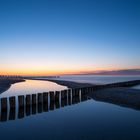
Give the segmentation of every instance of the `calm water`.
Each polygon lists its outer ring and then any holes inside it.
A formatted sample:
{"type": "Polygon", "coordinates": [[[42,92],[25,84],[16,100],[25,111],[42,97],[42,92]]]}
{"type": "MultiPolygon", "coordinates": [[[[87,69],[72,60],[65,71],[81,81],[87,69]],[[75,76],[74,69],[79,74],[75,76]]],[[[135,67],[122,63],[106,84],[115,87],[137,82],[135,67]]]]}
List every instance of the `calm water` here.
{"type": "MultiPolygon", "coordinates": [[[[0,135],[2,140],[25,140],[29,139],[38,140],[46,139],[51,140],[85,140],[89,139],[90,140],[119,140],[117,139],[124,140],[136,140],[140,139],[140,111],[122,107],[108,103],[98,102],[91,99],[87,99],[87,97],[82,98],[80,94],[75,98],[71,97],[69,104],[67,99],[63,101],[59,100],[60,104],[58,105],[54,103],[48,102],[48,109],[44,111],[44,106],[42,107],[43,109],[37,107],[36,113],[32,113],[33,106],[29,108],[31,109],[25,108],[22,110],[16,106],[16,112],[10,109],[6,112],[1,111],[0,116],[1,120],[0,125],[0,135]]],[[[66,87],[55,84],[51,82],[41,81],[34,81],[30,80],[24,83],[19,83],[14,85],[6,92],[1,94],[1,97],[8,97],[14,94],[16,95],[21,94],[29,94],[47,91],[54,90],[61,90],[66,89],[66,87]]]]}
{"type": "Polygon", "coordinates": [[[116,76],[100,75],[72,75],[68,76],[59,76],[61,77],[57,79],[66,80],[67,80],[79,82],[86,83],[101,84],[108,84],[110,83],[121,82],[135,80],[140,80],[140,76],[116,76]]]}

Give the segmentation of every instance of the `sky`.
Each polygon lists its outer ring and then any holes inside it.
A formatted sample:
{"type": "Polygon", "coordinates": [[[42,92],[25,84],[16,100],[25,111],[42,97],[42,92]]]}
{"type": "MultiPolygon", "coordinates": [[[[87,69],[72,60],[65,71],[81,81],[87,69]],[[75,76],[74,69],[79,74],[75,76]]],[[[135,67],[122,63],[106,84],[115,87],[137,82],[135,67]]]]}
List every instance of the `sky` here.
{"type": "Polygon", "coordinates": [[[44,75],[63,74],[67,74],[106,70],[135,69],[140,69],[140,0],[0,0],[0,74],[7,74],[11,75],[15,74],[20,75],[44,75]]]}

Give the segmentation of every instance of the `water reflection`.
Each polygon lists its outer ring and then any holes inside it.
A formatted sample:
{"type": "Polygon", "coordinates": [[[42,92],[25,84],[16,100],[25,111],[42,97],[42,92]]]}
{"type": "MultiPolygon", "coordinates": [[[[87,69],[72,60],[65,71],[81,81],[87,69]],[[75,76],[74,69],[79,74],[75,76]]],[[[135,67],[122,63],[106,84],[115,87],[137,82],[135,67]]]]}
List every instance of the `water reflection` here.
{"type": "Polygon", "coordinates": [[[88,100],[88,98],[85,94],[81,94],[81,90],[79,89],[70,89],[66,90],[58,91],[53,92],[53,91],[35,94],[24,95],[14,96],[7,98],[1,98],[0,105],[1,105],[0,120],[2,122],[4,122],[10,120],[22,119],[28,116],[29,116],[44,112],[53,111],[53,110],[72,105],[77,104],[84,101],[88,100]]]}

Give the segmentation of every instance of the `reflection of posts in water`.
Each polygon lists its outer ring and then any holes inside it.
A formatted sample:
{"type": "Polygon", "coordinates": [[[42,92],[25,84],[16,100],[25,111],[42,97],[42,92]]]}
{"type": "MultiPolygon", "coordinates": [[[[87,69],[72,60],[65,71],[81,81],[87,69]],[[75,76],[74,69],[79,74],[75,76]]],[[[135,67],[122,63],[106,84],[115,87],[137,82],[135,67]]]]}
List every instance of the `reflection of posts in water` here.
{"type": "Polygon", "coordinates": [[[7,98],[2,98],[1,101],[1,113],[0,120],[3,121],[7,121],[7,98]]]}
{"type": "Polygon", "coordinates": [[[1,110],[4,111],[2,110],[7,110],[7,98],[2,98],[1,101],[1,110]]]}
{"type": "Polygon", "coordinates": [[[36,94],[32,94],[32,114],[36,114],[36,105],[37,107],[36,102],[36,94]]]}
{"type": "Polygon", "coordinates": [[[54,96],[55,98],[54,93],[53,91],[52,91],[49,92],[50,96],[50,102],[55,100],[54,96]]]}
{"type": "Polygon", "coordinates": [[[25,99],[23,95],[19,95],[21,96],[18,96],[18,118],[20,119],[24,117],[24,112],[25,108],[24,105],[24,99],[25,99]]]}
{"type": "Polygon", "coordinates": [[[65,96],[64,95],[64,90],[62,90],[61,93],[61,100],[63,100],[65,96]]]}
{"type": "Polygon", "coordinates": [[[11,96],[13,97],[9,97],[9,99],[10,109],[14,109],[16,104],[14,103],[16,103],[15,100],[15,96],[11,96]]]}
{"type": "Polygon", "coordinates": [[[60,108],[60,93],[61,92],[57,91],[55,93],[55,106],[56,108],[60,108]]]}
{"type": "Polygon", "coordinates": [[[18,96],[18,103],[19,107],[23,107],[24,105],[24,97],[25,96],[22,95],[18,96]]]}
{"type": "Polygon", "coordinates": [[[43,94],[42,93],[38,93],[38,113],[41,113],[43,110],[43,94]]]}
{"type": "Polygon", "coordinates": [[[31,95],[26,95],[26,114],[27,116],[31,115],[31,95]]]}
{"type": "Polygon", "coordinates": [[[55,104],[55,99],[54,92],[52,91],[49,92],[50,98],[50,110],[54,110],[55,104]]]}
{"type": "Polygon", "coordinates": [[[48,94],[49,93],[45,92],[43,94],[43,111],[47,112],[48,110],[48,94]]]}
{"type": "Polygon", "coordinates": [[[67,90],[64,90],[64,106],[67,106],[67,90]]]}
{"type": "Polygon", "coordinates": [[[68,105],[71,105],[72,101],[71,91],[72,90],[68,89],[68,105]]]}
{"type": "Polygon", "coordinates": [[[15,120],[16,118],[16,109],[14,108],[10,108],[9,116],[9,120],[15,120]]]}
{"type": "Polygon", "coordinates": [[[61,93],[61,107],[64,107],[66,103],[65,104],[66,100],[66,96],[65,93],[66,95],[66,90],[62,90],[61,93]]]}
{"type": "MultiPolygon", "coordinates": [[[[32,114],[30,113],[34,114],[48,111],[48,110],[52,110],[62,107],[73,104],[80,103],[78,102],[87,100],[87,96],[84,94],[80,94],[82,93],[81,89],[70,89],[66,90],[53,92],[52,91],[48,93],[48,92],[41,93],[29,95],[25,95],[27,96],[25,98],[24,95],[20,96],[18,96],[18,110],[17,115],[18,113],[18,118],[20,119],[25,117],[25,113],[27,117],[28,116],[32,114]]],[[[9,120],[15,120],[16,118],[16,97],[9,97],[9,106],[7,103],[7,98],[2,98],[1,101],[1,111],[0,120],[2,121],[6,121],[8,117],[9,120]],[[8,112],[8,106],[9,108],[9,115],[8,112]]]]}
{"type": "Polygon", "coordinates": [[[15,110],[16,106],[16,100],[14,96],[10,97],[9,98],[10,109],[9,116],[9,120],[15,120],[16,116],[16,108],[15,110]]]}

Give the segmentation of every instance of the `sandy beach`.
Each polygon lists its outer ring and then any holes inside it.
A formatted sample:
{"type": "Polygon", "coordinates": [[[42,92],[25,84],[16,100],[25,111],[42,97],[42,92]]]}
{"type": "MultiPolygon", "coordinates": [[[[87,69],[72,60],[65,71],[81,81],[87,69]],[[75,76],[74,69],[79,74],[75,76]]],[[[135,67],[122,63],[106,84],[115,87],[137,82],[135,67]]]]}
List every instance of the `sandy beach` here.
{"type": "Polygon", "coordinates": [[[11,85],[19,82],[24,82],[25,80],[21,78],[0,78],[0,94],[9,89],[11,85]]]}

